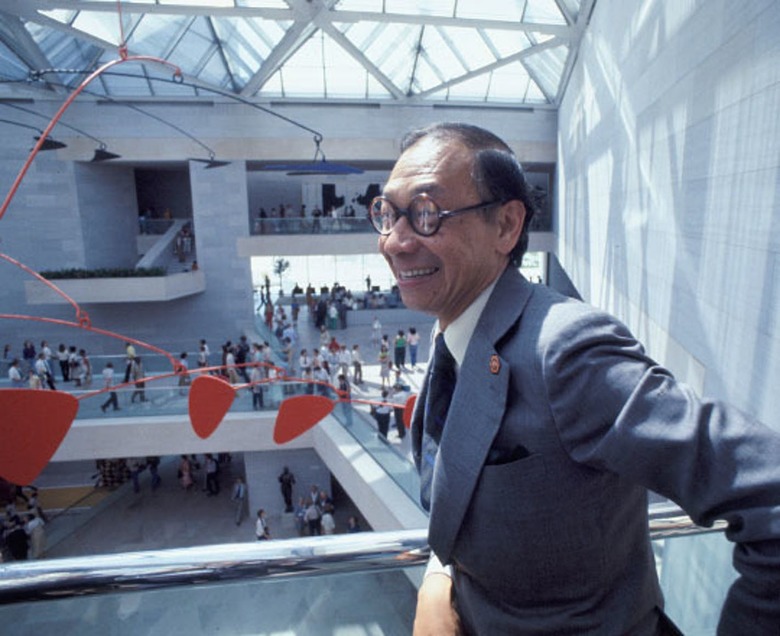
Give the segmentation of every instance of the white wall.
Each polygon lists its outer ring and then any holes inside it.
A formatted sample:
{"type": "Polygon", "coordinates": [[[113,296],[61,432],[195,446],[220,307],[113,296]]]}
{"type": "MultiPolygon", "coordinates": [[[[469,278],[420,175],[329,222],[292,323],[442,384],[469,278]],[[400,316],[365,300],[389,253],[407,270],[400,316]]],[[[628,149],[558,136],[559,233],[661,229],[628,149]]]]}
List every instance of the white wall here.
{"type": "Polygon", "coordinates": [[[83,266],[88,269],[109,268],[132,268],[138,260],[137,247],[134,237],[137,232],[137,203],[133,170],[125,166],[105,164],[80,163],[76,165],[75,175],[77,184],[78,208],[86,250],[83,266]]]}
{"type": "Polygon", "coordinates": [[[613,0],[599,0],[559,116],[559,257],[584,299],[621,317],[647,345],[651,353],[707,395],[722,397],[778,428],[780,406],[780,268],[780,37],[780,4],[773,0],[752,0],[736,6],[725,1],[624,3],[613,0]]]}
{"type": "MultiPolygon", "coordinates": [[[[780,246],[780,4],[775,0],[752,0],[735,4],[724,0],[626,2],[619,0],[598,0],[559,114],[559,258],[585,300],[606,309],[624,320],[654,356],[705,395],[722,398],[780,428],[780,246]]],[[[733,578],[730,547],[720,535],[667,543],[662,576],[668,610],[686,634],[713,634],[726,589],[733,578]]]]}

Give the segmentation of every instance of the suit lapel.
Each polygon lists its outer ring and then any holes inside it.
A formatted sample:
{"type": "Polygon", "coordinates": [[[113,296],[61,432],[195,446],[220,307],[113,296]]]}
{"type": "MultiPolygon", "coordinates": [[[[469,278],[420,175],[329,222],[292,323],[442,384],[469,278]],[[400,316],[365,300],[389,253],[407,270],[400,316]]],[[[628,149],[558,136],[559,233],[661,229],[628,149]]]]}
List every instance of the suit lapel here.
{"type": "Polygon", "coordinates": [[[499,356],[495,346],[518,319],[531,293],[531,287],[514,268],[508,268],[499,280],[480,318],[464,358],[437,457],[433,479],[429,543],[443,563],[449,562],[457,535],[491,446],[499,430],[505,409],[510,376],[508,363],[499,356]]]}

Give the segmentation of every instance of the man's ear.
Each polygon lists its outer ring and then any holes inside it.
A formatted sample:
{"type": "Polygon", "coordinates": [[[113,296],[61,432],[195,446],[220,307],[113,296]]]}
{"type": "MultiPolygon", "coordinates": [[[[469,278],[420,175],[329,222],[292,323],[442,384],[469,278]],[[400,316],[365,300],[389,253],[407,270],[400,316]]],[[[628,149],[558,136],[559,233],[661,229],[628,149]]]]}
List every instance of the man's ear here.
{"type": "Polygon", "coordinates": [[[499,239],[497,247],[500,252],[505,255],[510,254],[516,245],[524,225],[526,214],[526,209],[523,203],[519,200],[515,199],[507,202],[498,209],[497,222],[498,220],[499,239]]]}

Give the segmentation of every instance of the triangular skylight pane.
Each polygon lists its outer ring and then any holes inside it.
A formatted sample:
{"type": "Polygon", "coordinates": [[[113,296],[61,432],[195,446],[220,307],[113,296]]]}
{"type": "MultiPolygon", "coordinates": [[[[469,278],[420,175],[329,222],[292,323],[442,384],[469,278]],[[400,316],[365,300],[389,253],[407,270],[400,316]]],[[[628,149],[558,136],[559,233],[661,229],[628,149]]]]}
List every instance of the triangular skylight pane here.
{"type": "Polygon", "coordinates": [[[366,95],[366,69],[340,46],[325,34],[323,42],[324,46],[325,80],[325,92],[328,97],[339,98],[349,98],[364,99],[366,95]]]}
{"type": "Polygon", "coordinates": [[[374,38],[362,49],[366,56],[370,60],[398,86],[405,87],[410,75],[419,40],[420,27],[415,25],[387,24],[380,32],[376,33],[374,38]]]}
{"type": "Polygon", "coordinates": [[[292,26],[293,22],[288,21],[265,20],[258,18],[242,19],[246,27],[254,33],[264,44],[263,48],[258,52],[265,57],[263,51],[267,48],[269,53],[279,42],[284,36],[287,30],[292,26]]]}
{"type": "Polygon", "coordinates": [[[545,33],[531,32],[529,35],[530,40],[535,44],[542,44],[550,40],[554,39],[555,36],[551,34],[545,33]]]}
{"type": "MultiPolygon", "coordinates": [[[[190,84],[177,81],[172,81],[170,75],[167,77],[163,76],[165,81],[159,81],[152,78],[150,82],[151,90],[155,96],[178,96],[189,97],[197,94],[195,88],[190,84]]],[[[202,92],[201,95],[212,96],[212,92],[202,92]]]]}
{"type": "MultiPolygon", "coordinates": [[[[94,70],[90,67],[102,49],[98,47],[46,26],[43,26],[26,21],[25,26],[46,57],[51,63],[52,68],[94,70]]],[[[66,82],[69,86],[79,82],[86,76],[80,73],[59,73],[59,80],[53,76],[49,76],[43,79],[66,82]]]]}
{"type": "Polygon", "coordinates": [[[525,33],[514,31],[489,29],[482,31],[502,59],[519,52],[531,46],[531,43],[525,33]]]}
{"type": "Polygon", "coordinates": [[[378,80],[368,73],[367,78],[367,96],[371,99],[381,99],[390,98],[391,94],[378,80]]]}
{"type": "Polygon", "coordinates": [[[573,21],[577,22],[576,21],[578,17],[581,5],[581,0],[561,0],[562,4],[566,7],[573,21]]]}
{"type": "Polygon", "coordinates": [[[479,101],[484,101],[487,96],[490,80],[490,73],[485,73],[465,81],[453,85],[449,88],[448,97],[450,100],[479,101]]]}
{"type": "Polygon", "coordinates": [[[251,24],[246,20],[234,18],[213,18],[212,21],[217,35],[233,68],[234,72],[244,76],[248,76],[257,69],[262,62],[267,57],[271,50],[270,38],[262,37],[261,33],[251,24]]]}
{"type": "MultiPolygon", "coordinates": [[[[442,30],[430,27],[427,27],[424,32],[422,42],[422,49],[429,63],[433,68],[450,77],[455,76],[462,75],[467,69],[446,41],[442,36],[442,30]]],[[[444,77],[438,77],[436,83],[443,81],[444,77]]]]}
{"type": "Polygon", "coordinates": [[[276,43],[282,36],[281,29],[275,28],[279,33],[278,38],[275,40],[258,27],[258,23],[276,25],[267,21],[263,22],[232,18],[212,18],[212,22],[234,80],[238,86],[243,87],[257,71],[276,43]]]}
{"type": "Polygon", "coordinates": [[[322,51],[322,33],[318,32],[301,46],[298,50],[285,64],[282,70],[282,78],[285,96],[290,97],[323,97],[325,93],[322,51]]]}
{"type": "Polygon", "coordinates": [[[28,68],[4,43],[0,42],[0,78],[5,79],[27,79],[28,68]]]}
{"type": "Polygon", "coordinates": [[[171,62],[180,66],[185,73],[192,74],[196,73],[198,66],[204,59],[204,55],[213,48],[213,39],[205,25],[205,18],[199,17],[193,23],[180,40],[168,58],[171,62]]]}
{"type": "Polygon", "coordinates": [[[453,0],[426,0],[426,2],[421,2],[418,0],[385,0],[384,5],[386,13],[393,14],[402,14],[421,15],[444,16],[451,17],[453,14],[453,0]]]}
{"type": "MultiPolygon", "coordinates": [[[[118,46],[121,39],[121,34],[119,21],[116,15],[112,13],[108,13],[88,11],[80,11],[76,17],[72,24],[73,27],[89,35],[100,39],[111,45],[118,46]]],[[[126,23],[131,23],[133,18],[125,17],[126,23]]]]}
{"type": "Polygon", "coordinates": [[[158,0],[158,4],[165,5],[188,5],[202,7],[231,8],[234,6],[233,0],[158,0]]]}
{"type": "Polygon", "coordinates": [[[341,0],[336,7],[335,14],[339,11],[345,11],[368,12],[381,13],[383,10],[383,0],[341,0]]]}
{"type": "Polygon", "coordinates": [[[266,97],[284,97],[285,95],[283,91],[281,71],[277,71],[265,82],[258,94],[259,96],[266,97]]]}
{"type": "Polygon", "coordinates": [[[522,20],[523,13],[527,0],[458,0],[457,7],[457,17],[461,18],[482,19],[501,20],[509,22],[518,22],[522,20]]]}
{"type": "Polygon", "coordinates": [[[532,79],[529,83],[528,88],[526,95],[526,102],[533,103],[547,103],[548,99],[547,98],[536,83],[532,79]]]}
{"type": "Polygon", "coordinates": [[[236,5],[240,7],[259,8],[276,8],[289,9],[289,5],[283,0],[236,0],[236,5]]]}
{"type": "Polygon", "coordinates": [[[460,62],[458,67],[470,70],[488,65],[496,61],[496,57],[481,35],[476,30],[457,27],[441,27],[436,29],[448,43],[449,47],[455,50],[460,62]]]}
{"type": "Polygon", "coordinates": [[[441,74],[436,67],[432,66],[426,56],[421,56],[416,67],[411,90],[414,93],[430,90],[441,84],[445,81],[441,74]]]}
{"type": "Polygon", "coordinates": [[[525,97],[530,79],[526,70],[519,61],[494,70],[492,74],[488,99],[492,101],[501,102],[515,102],[522,103],[525,97]]]}
{"type": "Polygon", "coordinates": [[[186,16],[164,16],[153,14],[145,14],[131,35],[128,44],[131,50],[135,52],[159,57],[164,55],[172,43],[190,19],[186,16]]]}
{"type": "Polygon", "coordinates": [[[138,67],[132,68],[130,64],[122,69],[122,75],[114,75],[109,71],[102,76],[103,83],[109,95],[119,97],[151,94],[149,82],[141,75],[141,71],[138,67]]]}
{"type": "Polygon", "coordinates": [[[528,0],[523,22],[530,23],[566,25],[566,21],[555,0],[528,0]]]}
{"type": "Polygon", "coordinates": [[[540,82],[541,86],[547,93],[553,97],[557,95],[560,82],[568,52],[568,46],[562,45],[557,47],[543,50],[527,57],[524,61],[525,65],[534,72],[534,77],[540,82]]]}
{"type": "Polygon", "coordinates": [[[198,79],[207,83],[214,84],[226,90],[232,90],[234,87],[229,73],[228,73],[222,58],[215,49],[210,56],[207,62],[198,75],[198,79]]]}
{"type": "Polygon", "coordinates": [[[69,24],[77,12],[78,11],[72,10],[57,9],[47,10],[39,9],[38,13],[64,24],[69,24]]]}

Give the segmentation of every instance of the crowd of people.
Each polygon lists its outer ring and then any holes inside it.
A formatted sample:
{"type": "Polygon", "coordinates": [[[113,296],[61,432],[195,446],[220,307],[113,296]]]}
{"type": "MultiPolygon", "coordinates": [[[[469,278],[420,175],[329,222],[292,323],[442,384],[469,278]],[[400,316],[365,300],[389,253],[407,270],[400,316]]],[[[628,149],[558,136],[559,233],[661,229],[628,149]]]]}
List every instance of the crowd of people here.
{"type": "MultiPolygon", "coordinates": [[[[228,340],[221,346],[221,358],[213,358],[206,339],[200,339],[197,348],[197,368],[222,377],[232,384],[252,384],[254,408],[261,409],[264,403],[262,387],[256,388],[266,380],[287,377],[308,380],[315,384],[337,386],[340,376],[356,386],[364,385],[363,370],[366,358],[358,343],[348,345],[333,335],[324,323],[320,325],[319,348],[298,348],[297,324],[290,321],[282,305],[277,305],[271,322],[279,351],[278,355],[269,341],[250,342],[244,334],[235,342],[228,340]]],[[[44,339],[38,352],[31,340],[24,343],[22,359],[13,355],[10,344],[5,346],[8,380],[13,388],[57,389],[57,382],[70,384],[74,388],[88,388],[93,386],[93,364],[85,349],[62,344],[53,352],[44,339]]],[[[419,337],[414,326],[398,332],[391,342],[388,334],[379,335],[382,324],[375,318],[372,325],[372,345],[379,349],[376,360],[379,365],[382,387],[390,388],[399,382],[402,371],[417,369],[419,337]],[[394,372],[395,382],[390,381],[394,372]]],[[[107,361],[99,373],[101,385],[108,397],[101,406],[102,411],[121,409],[115,387],[119,384],[132,384],[130,404],[147,402],[144,361],[131,342],[126,342],[122,369],[117,369],[113,361],[107,361]]],[[[178,357],[176,370],[182,393],[190,382],[191,374],[188,352],[182,352],[178,357]]]]}
{"type": "Polygon", "coordinates": [[[41,340],[38,350],[32,340],[25,340],[22,346],[20,355],[16,354],[10,344],[5,345],[3,351],[3,361],[7,366],[7,376],[12,388],[24,388],[57,390],[55,373],[59,371],[60,381],[66,383],[73,382],[74,387],[90,386],[92,379],[92,365],[85,348],[78,348],[74,345],[66,346],[62,342],[54,352],[46,340],[41,340]]]}
{"type": "Polygon", "coordinates": [[[37,487],[32,486],[23,488],[18,486],[13,486],[4,481],[3,498],[6,503],[0,533],[0,561],[18,561],[41,558],[45,550],[45,525],[48,520],[39,503],[37,487]]]}
{"type": "MultiPolygon", "coordinates": [[[[287,305],[275,304],[271,320],[272,330],[268,340],[254,342],[244,335],[219,345],[220,355],[213,355],[205,338],[199,340],[195,354],[184,352],[176,356],[176,374],[180,390],[185,392],[191,374],[202,372],[218,375],[232,384],[246,383],[255,409],[262,409],[270,380],[287,377],[312,381],[309,390],[333,396],[333,387],[346,399],[356,387],[364,387],[364,365],[380,363],[383,394],[379,396],[380,386],[365,387],[362,391],[375,391],[385,404],[373,411],[380,434],[386,439],[393,416],[400,439],[406,434],[402,419],[404,406],[409,393],[402,374],[416,369],[419,337],[414,326],[392,335],[385,333],[377,316],[370,324],[371,342],[366,344],[340,342],[342,335],[332,335],[327,322],[322,320],[319,330],[319,346],[300,347],[298,329],[300,305],[295,302],[287,305]]],[[[124,352],[100,364],[99,381],[93,384],[93,364],[84,348],[62,344],[52,350],[44,340],[38,347],[29,339],[16,357],[12,345],[5,345],[4,352],[13,386],[29,387],[29,382],[19,382],[11,368],[36,377],[35,388],[104,388],[101,407],[104,412],[149,401],[144,363],[133,342],[124,342],[124,352]],[[115,387],[126,383],[133,385],[123,394],[115,387]]],[[[285,513],[294,515],[299,535],[331,534],[338,531],[353,532],[361,529],[358,519],[352,516],[337,530],[335,506],[327,493],[319,489],[316,497],[293,497],[294,476],[286,470],[280,477],[285,513]]],[[[141,491],[141,475],[148,471],[153,491],[160,487],[159,457],[128,457],[96,460],[96,486],[114,489],[130,481],[135,492],[141,491]]],[[[176,464],[178,487],[189,492],[202,490],[209,496],[218,496],[222,491],[223,469],[230,456],[216,455],[182,455],[176,464]]],[[[235,504],[235,524],[240,525],[247,516],[249,484],[239,475],[228,492],[235,504]]],[[[30,515],[7,515],[5,533],[18,537],[16,516],[38,534],[38,522],[30,515]]],[[[334,284],[333,295],[325,302],[328,310],[337,302],[349,302],[349,292],[334,284]]],[[[269,523],[277,523],[264,511],[261,517],[266,539],[272,536],[269,523]]],[[[313,323],[318,315],[316,303],[315,311],[309,315],[313,323]]],[[[39,554],[28,545],[29,554],[39,554]]]]}
{"type": "MultiPolygon", "coordinates": [[[[263,205],[259,208],[253,220],[252,229],[253,234],[265,234],[288,231],[291,229],[311,231],[316,233],[325,230],[331,229],[338,230],[342,229],[340,219],[365,219],[365,209],[357,210],[354,205],[350,204],[338,207],[328,206],[321,207],[316,204],[309,212],[305,203],[297,208],[289,203],[280,203],[279,206],[272,206],[269,211],[263,205]]],[[[352,221],[344,221],[348,223],[352,221]]]]}
{"type": "MultiPolygon", "coordinates": [[[[336,507],[332,498],[325,490],[319,488],[316,484],[312,484],[307,496],[300,496],[294,510],[297,531],[300,536],[312,536],[331,535],[339,532],[335,518],[336,507]]],[[[358,532],[362,530],[357,516],[351,514],[347,519],[343,532],[350,533],[358,532]]]]}
{"type": "Polygon", "coordinates": [[[178,232],[174,240],[173,249],[175,255],[180,263],[190,260],[194,250],[194,235],[191,223],[185,223],[178,232]]]}

